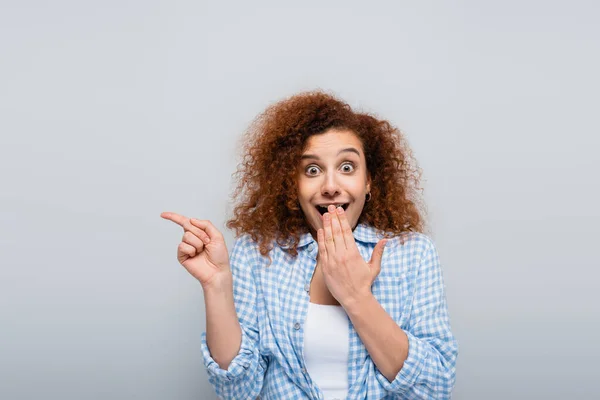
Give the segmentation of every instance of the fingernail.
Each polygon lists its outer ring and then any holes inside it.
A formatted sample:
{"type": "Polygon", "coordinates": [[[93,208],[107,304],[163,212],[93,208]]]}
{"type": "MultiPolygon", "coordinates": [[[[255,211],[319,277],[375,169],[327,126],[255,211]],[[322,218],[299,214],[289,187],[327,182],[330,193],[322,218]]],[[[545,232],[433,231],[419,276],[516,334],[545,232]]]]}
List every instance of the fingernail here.
{"type": "Polygon", "coordinates": [[[329,220],[329,213],[325,213],[324,216],[324,220],[327,221],[329,220]]]}
{"type": "Polygon", "coordinates": [[[339,214],[343,214],[344,211],[342,207],[338,207],[337,209],[337,213],[339,214]]]}

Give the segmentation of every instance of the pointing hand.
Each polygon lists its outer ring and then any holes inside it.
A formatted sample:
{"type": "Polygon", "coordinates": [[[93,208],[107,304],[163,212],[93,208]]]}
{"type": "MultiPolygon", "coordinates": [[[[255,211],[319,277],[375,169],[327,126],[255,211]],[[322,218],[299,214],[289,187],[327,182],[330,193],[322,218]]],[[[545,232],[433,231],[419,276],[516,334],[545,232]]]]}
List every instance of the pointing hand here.
{"type": "Polygon", "coordinates": [[[220,277],[231,273],[229,262],[229,256],[223,236],[214,226],[210,221],[193,219],[171,212],[162,212],[161,217],[171,221],[181,226],[184,230],[184,234],[177,250],[177,259],[186,269],[191,275],[198,279],[203,287],[210,285],[217,281],[220,277]]]}

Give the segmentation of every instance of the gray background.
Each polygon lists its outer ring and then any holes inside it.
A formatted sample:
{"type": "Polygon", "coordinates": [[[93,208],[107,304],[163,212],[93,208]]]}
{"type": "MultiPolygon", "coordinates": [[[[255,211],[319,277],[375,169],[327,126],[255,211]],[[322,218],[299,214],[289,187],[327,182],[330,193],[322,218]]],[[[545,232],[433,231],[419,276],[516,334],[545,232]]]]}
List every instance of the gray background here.
{"type": "Polygon", "coordinates": [[[363,2],[254,2],[137,1],[40,1],[2,2],[0,12],[0,200],[0,399],[216,399],[202,366],[199,342],[205,323],[201,286],[177,263],[175,255],[183,231],[158,215],[167,210],[214,221],[232,245],[233,233],[224,230],[236,161],[236,142],[253,118],[269,104],[298,91],[319,87],[336,93],[352,105],[387,118],[405,132],[422,168],[432,234],[442,260],[453,329],[460,343],[455,399],[598,399],[598,375],[598,290],[599,188],[599,5],[592,1],[557,1],[363,2]]]}

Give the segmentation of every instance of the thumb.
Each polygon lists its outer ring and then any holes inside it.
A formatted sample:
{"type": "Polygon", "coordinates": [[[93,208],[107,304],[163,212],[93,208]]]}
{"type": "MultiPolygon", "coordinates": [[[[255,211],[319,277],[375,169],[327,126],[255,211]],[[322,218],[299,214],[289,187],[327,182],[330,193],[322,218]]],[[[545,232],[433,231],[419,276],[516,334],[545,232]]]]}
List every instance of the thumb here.
{"type": "Polygon", "coordinates": [[[378,275],[381,269],[381,261],[385,246],[387,242],[387,239],[382,239],[384,240],[379,241],[375,247],[372,254],[370,264],[371,269],[373,272],[375,277],[378,275]]]}

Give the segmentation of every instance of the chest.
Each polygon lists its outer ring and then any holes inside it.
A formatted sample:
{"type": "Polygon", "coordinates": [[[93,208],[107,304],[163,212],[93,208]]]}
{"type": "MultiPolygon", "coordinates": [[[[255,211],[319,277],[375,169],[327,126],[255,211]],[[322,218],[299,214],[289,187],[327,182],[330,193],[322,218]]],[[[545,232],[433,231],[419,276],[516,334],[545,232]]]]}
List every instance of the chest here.
{"type": "MultiPolygon", "coordinates": [[[[316,254],[310,255],[301,254],[296,259],[278,260],[269,267],[262,267],[255,276],[257,287],[257,318],[262,339],[269,343],[277,343],[279,338],[299,339],[310,303],[325,305],[340,305],[327,288],[321,268],[318,264],[316,254]]],[[[400,258],[388,259],[384,253],[381,272],[370,287],[373,295],[390,316],[401,326],[408,320],[410,309],[414,277],[400,258]]],[[[369,260],[370,256],[366,250],[362,257],[369,260]]]]}
{"type": "Polygon", "coordinates": [[[340,304],[331,293],[327,287],[323,275],[322,271],[318,263],[317,264],[310,283],[309,294],[310,303],[318,304],[323,305],[340,305],[340,304]]]}

